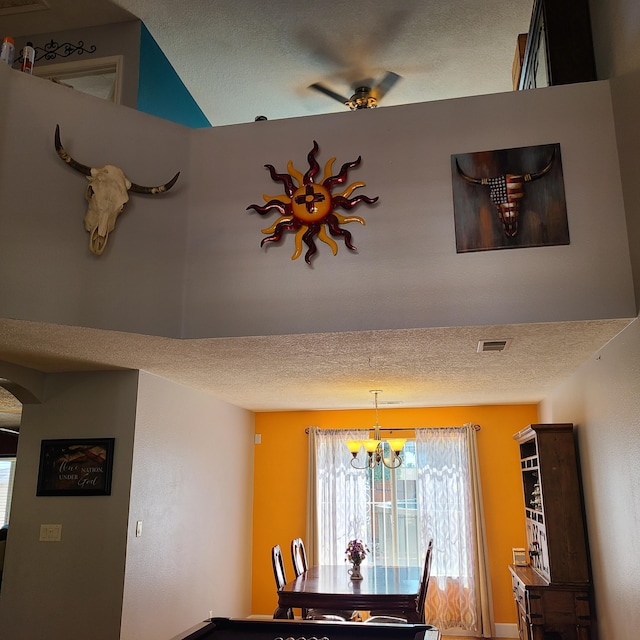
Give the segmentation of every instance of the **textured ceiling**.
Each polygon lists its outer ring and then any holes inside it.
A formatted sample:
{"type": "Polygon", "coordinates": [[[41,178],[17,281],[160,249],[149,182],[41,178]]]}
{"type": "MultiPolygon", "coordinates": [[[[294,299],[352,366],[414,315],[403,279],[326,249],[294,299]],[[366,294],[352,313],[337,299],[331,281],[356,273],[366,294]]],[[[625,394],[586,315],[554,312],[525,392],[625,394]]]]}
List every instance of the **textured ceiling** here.
{"type": "Polygon", "coordinates": [[[141,369],[209,393],[232,404],[255,411],[351,409],[372,406],[369,390],[381,388],[380,405],[391,404],[404,407],[517,403],[536,403],[626,326],[631,320],[612,320],[470,327],[398,330],[191,340],[180,340],[82,328],[0,319],[0,359],[46,372],[81,371],[124,368],[141,369]],[[511,340],[506,351],[477,353],[478,340],[511,340]]]}
{"type": "Polygon", "coordinates": [[[49,10],[0,16],[3,31],[19,36],[125,21],[135,16],[143,21],[211,123],[217,125],[252,122],[260,114],[272,120],[347,110],[345,106],[321,93],[310,90],[309,85],[319,82],[347,98],[366,80],[379,80],[388,69],[403,77],[382,100],[381,107],[505,91],[512,89],[512,67],[518,34],[528,32],[533,0],[395,0],[218,0],[113,0],[47,0],[49,10]]]}

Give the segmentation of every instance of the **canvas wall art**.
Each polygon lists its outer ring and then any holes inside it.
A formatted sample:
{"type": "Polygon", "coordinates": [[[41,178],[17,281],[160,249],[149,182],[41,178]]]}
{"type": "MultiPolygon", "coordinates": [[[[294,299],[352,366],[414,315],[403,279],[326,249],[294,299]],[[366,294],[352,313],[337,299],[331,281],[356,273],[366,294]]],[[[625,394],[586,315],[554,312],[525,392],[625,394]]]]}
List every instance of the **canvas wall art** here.
{"type": "Polygon", "coordinates": [[[559,143],[535,146],[451,155],[451,161],[456,247],[457,253],[523,247],[533,247],[570,244],[560,147],[559,143]]]}

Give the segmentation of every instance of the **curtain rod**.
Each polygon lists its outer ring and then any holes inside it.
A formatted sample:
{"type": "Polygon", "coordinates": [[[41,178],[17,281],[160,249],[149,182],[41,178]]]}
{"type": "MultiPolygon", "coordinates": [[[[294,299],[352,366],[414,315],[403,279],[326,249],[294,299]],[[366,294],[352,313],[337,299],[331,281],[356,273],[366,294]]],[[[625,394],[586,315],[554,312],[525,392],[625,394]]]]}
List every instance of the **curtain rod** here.
{"type": "MultiPolygon", "coordinates": [[[[416,427],[394,428],[384,428],[380,427],[379,430],[382,431],[387,431],[391,432],[396,431],[414,431],[417,429],[426,428],[424,427],[416,427]]],[[[473,424],[472,426],[475,431],[481,431],[481,426],[477,424],[473,424]]],[[[453,428],[451,427],[426,427],[429,428],[453,428]]],[[[309,426],[305,430],[305,434],[309,434],[309,426]]],[[[367,429],[372,431],[376,427],[371,427],[367,429]]],[[[346,431],[350,429],[348,429],[342,429],[346,431]]]]}

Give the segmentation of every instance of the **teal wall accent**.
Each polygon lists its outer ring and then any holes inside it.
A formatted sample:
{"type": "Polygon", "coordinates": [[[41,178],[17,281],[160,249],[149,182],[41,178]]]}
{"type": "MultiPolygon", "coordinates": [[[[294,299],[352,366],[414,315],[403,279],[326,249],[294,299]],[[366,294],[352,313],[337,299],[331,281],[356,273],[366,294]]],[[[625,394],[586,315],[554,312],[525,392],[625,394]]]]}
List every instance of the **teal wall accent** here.
{"type": "Polygon", "coordinates": [[[153,115],[193,128],[211,127],[210,123],[185,86],[144,24],[141,22],[140,47],[140,57],[137,110],[153,115]]]}

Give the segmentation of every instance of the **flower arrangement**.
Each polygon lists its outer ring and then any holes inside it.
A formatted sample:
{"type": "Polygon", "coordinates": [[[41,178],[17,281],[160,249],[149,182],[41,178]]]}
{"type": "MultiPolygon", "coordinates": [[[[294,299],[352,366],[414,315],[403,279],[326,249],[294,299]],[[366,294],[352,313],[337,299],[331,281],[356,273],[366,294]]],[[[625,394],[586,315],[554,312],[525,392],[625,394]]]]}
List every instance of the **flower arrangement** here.
{"type": "Polygon", "coordinates": [[[346,557],[346,561],[348,561],[355,565],[359,566],[369,552],[369,549],[361,540],[355,539],[349,541],[345,551],[346,557]]]}

